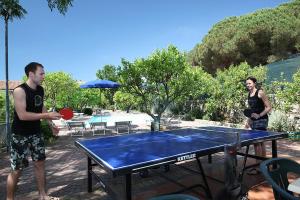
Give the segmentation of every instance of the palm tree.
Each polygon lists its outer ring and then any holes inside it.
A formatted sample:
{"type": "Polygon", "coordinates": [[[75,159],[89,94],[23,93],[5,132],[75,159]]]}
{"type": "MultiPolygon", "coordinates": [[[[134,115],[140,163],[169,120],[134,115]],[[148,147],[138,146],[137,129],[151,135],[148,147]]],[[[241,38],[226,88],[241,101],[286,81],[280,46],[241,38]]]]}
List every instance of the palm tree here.
{"type": "MultiPolygon", "coordinates": [[[[9,98],[8,77],[8,21],[11,20],[11,22],[14,18],[18,18],[21,19],[28,12],[19,4],[19,0],[0,0],[0,17],[4,18],[5,24],[5,63],[6,85],[6,126],[7,140],[8,142],[10,138],[9,125],[10,118],[9,113],[9,98]]],[[[55,8],[57,8],[60,13],[64,15],[67,11],[67,7],[72,6],[72,0],[47,0],[49,8],[51,9],[51,11],[55,8]]]]}
{"type": "Polygon", "coordinates": [[[72,6],[72,1],[74,0],[47,0],[48,2],[48,7],[49,7],[51,11],[55,8],[57,8],[57,9],[61,14],[65,15],[66,11],[67,13],[67,8],[70,6],[72,6]]]}
{"type": "Polygon", "coordinates": [[[0,0],[0,16],[4,18],[5,24],[5,66],[6,86],[6,125],[7,141],[9,141],[10,137],[10,125],[9,106],[9,89],[8,82],[9,78],[8,73],[8,23],[9,19],[11,22],[14,18],[18,18],[20,19],[27,13],[25,9],[20,5],[18,0],[0,0]]]}

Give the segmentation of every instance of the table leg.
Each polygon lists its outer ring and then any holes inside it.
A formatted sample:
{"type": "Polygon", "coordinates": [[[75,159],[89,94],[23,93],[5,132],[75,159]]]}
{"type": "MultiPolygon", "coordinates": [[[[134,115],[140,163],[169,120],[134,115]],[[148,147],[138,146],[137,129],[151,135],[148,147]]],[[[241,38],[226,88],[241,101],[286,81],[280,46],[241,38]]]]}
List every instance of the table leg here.
{"type": "Polygon", "coordinates": [[[126,174],[126,178],[125,176],[126,180],[125,188],[126,190],[126,198],[127,200],[131,200],[132,198],[132,196],[131,191],[132,193],[131,188],[131,174],[126,174]]]}
{"type": "Polygon", "coordinates": [[[91,174],[92,166],[91,162],[92,164],[92,162],[90,158],[88,156],[88,161],[87,159],[88,163],[87,169],[88,181],[88,192],[92,192],[92,172],[91,174]]]}
{"type": "Polygon", "coordinates": [[[212,155],[210,153],[208,156],[208,163],[210,163],[211,165],[212,161],[212,155]]]}
{"type": "Polygon", "coordinates": [[[272,158],[277,158],[277,141],[276,140],[272,140],[272,158]]]}
{"type": "MultiPolygon", "coordinates": [[[[272,140],[272,158],[277,158],[278,155],[277,150],[277,141],[276,140],[272,140]]],[[[276,169],[277,168],[277,164],[274,163],[273,165],[273,169],[276,169]]]]}
{"type": "Polygon", "coordinates": [[[200,172],[202,176],[203,181],[206,188],[206,194],[209,199],[212,199],[212,197],[210,189],[208,185],[206,177],[200,160],[197,156],[196,160],[197,158],[198,167],[199,165],[200,172]]]}

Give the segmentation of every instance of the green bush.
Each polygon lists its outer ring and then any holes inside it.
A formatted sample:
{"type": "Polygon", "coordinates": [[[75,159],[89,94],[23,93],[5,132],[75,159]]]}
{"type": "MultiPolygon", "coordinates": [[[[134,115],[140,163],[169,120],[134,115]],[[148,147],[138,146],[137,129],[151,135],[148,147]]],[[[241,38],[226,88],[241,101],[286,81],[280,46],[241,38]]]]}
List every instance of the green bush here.
{"type": "Polygon", "coordinates": [[[64,108],[62,107],[55,107],[54,110],[58,112],[62,109],[64,108]]]}
{"type": "Polygon", "coordinates": [[[93,111],[91,108],[84,108],[83,111],[84,114],[88,115],[92,115],[93,111]]]}
{"type": "Polygon", "coordinates": [[[210,120],[210,118],[209,114],[205,114],[202,119],[205,120],[210,120]]]}
{"type": "Polygon", "coordinates": [[[46,121],[42,121],[41,124],[41,133],[43,134],[44,138],[46,144],[52,143],[57,137],[58,136],[53,135],[52,131],[50,127],[46,121]]]}
{"type": "Polygon", "coordinates": [[[268,128],[273,131],[281,132],[294,131],[296,130],[295,125],[295,123],[291,120],[288,117],[285,113],[278,111],[273,111],[270,116],[269,119],[269,124],[268,128]]]}
{"type": "Polygon", "coordinates": [[[188,113],[184,115],[183,120],[188,121],[194,121],[195,119],[195,117],[190,113],[188,113]]]}
{"type": "Polygon", "coordinates": [[[184,104],[180,103],[173,103],[169,105],[169,109],[172,114],[179,115],[181,113],[185,113],[186,111],[184,107],[184,104]]]}
{"type": "Polygon", "coordinates": [[[203,118],[205,120],[220,121],[225,121],[225,118],[224,113],[217,108],[216,108],[212,111],[214,112],[209,112],[204,115],[203,118]]]}
{"type": "MultiPolygon", "coordinates": [[[[6,102],[5,95],[4,91],[0,92],[0,123],[5,123],[6,121],[6,102]]],[[[12,121],[14,114],[13,101],[12,103],[11,95],[10,98],[9,107],[10,113],[9,111],[10,118],[10,122],[12,121]]]]}
{"type": "Polygon", "coordinates": [[[204,114],[203,110],[197,108],[197,109],[192,110],[191,113],[192,116],[197,119],[202,119],[204,115],[204,114]]]}

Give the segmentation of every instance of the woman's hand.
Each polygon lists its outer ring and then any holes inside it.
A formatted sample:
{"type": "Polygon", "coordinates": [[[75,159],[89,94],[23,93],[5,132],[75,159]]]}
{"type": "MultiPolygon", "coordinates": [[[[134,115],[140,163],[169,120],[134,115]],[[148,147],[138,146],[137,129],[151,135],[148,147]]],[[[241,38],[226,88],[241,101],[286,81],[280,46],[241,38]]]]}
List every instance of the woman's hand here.
{"type": "Polygon", "coordinates": [[[254,113],[252,113],[251,116],[252,118],[259,119],[260,118],[260,114],[254,113]]]}

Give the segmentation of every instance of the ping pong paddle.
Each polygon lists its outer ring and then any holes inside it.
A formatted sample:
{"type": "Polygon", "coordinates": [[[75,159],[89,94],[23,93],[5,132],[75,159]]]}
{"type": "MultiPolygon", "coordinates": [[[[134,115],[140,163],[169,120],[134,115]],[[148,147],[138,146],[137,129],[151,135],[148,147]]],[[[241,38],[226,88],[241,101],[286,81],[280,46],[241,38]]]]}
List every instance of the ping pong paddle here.
{"type": "Polygon", "coordinates": [[[246,117],[251,118],[251,114],[253,113],[251,109],[245,109],[243,112],[246,117]]]}
{"type": "Polygon", "coordinates": [[[70,108],[64,108],[59,111],[59,112],[62,116],[63,119],[68,120],[73,118],[73,110],[70,108]]]}

